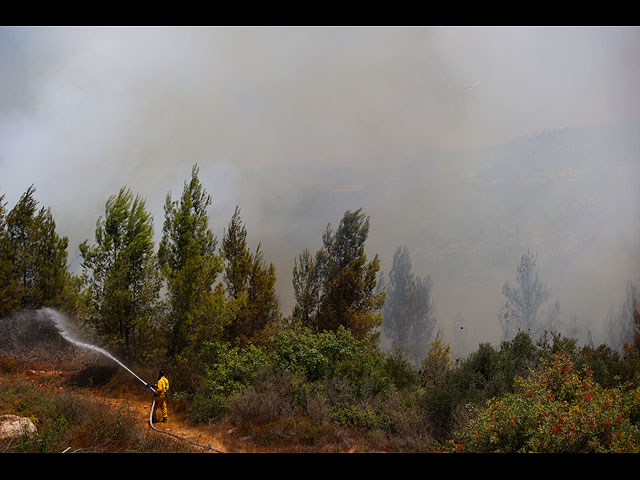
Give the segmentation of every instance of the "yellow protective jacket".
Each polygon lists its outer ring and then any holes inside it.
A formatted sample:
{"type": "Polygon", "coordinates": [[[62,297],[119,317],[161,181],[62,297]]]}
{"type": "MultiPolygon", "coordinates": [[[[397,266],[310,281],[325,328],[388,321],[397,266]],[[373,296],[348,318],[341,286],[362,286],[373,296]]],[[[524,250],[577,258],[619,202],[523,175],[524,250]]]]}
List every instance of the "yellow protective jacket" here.
{"type": "Polygon", "coordinates": [[[155,389],[159,397],[160,396],[165,396],[169,388],[169,383],[168,379],[164,376],[162,376],[158,381],[155,389]]]}

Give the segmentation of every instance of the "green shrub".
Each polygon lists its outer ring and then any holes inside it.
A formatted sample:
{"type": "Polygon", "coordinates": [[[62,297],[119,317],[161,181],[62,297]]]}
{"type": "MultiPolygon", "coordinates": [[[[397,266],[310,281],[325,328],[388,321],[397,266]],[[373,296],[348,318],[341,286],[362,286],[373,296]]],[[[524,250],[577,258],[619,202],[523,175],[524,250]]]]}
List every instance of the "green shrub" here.
{"type": "Polygon", "coordinates": [[[270,347],[273,353],[273,360],[276,365],[285,370],[300,372],[308,382],[312,382],[332,376],[337,365],[355,357],[360,349],[367,348],[366,342],[356,340],[346,328],[341,326],[335,331],[326,331],[319,333],[313,333],[309,328],[279,330],[270,340],[270,347]]]}
{"type": "Polygon", "coordinates": [[[363,400],[386,390],[392,382],[391,373],[399,374],[398,362],[391,362],[367,341],[355,339],[349,330],[341,326],[335,331],[326,331],[314,334],[310,329],[304,328],[298,330],[284,329],[271,338],[272,360],[279,368],[300,374],[308,383],[339,379],[339,383],[346,384],[355,400],[363,400]]]}
{"type": "Polygon", "coordinates": [[[437,439],[445,439],[455,427],[455,412],[465,404],[479,402],[484,398],[483,390],[484,378],[481,374],[472,370],[460,368],[452,370],[446,374],[438,384],[429,390],[419,398],[419,404],[431,427],[431,434],[437,439]]]}
{"type": "Polygon", "coordinates": [[[411,390],[419,387],[421,382],[419,373],[402,355],[386,355],[384,362],[384,369],[390,380],[398,390],[411,390]]]}
{"type": "Polygon", "coordinates": [[[391,419],[387,412],[375,410],[371,405],[365,404],[342,403],[335,406],[332,410],[330,417],[331,421],[343,426],[349,426],[361,428],[365,430],[377,430],[388,431],[390,428],[391,419]]]}
{"type": "Polygon", "coordinates": [[[263,349],[252,345],[245,349],[233,347],[227,342],[220,341],[216,342],[205,342],[202,348],[210,362],[203,366],[203,374],[202,386],[195,394],[192,401],[187,410],[188,417],[194,421],[202,421],[222,416],[234,395],[251,385],[253,378],[258,370],[268,365],[269,357],[263,349]]]}
{"type": "Polygon", "coordinates": [[[456,415],[466,404],[477,404],[491,398],[513,392],[515,387],[514,380],[518,375],[526,375],[529,369],[538,366],[541,356],[541,350],[535,346],[527,333],[519,332],[513,340],[502,342],[499,351],[488,343],[480,344],[478,349],[467,357],[458,368],[447,371],[434,386],[427,389],[420,399],[420,404],[430,422],[434,437],[440,440],[447,438],[457,426],[456,415]]]}
{"type": "Polygon", "coordinates": [[[589,370],[577,371],[569,356],[564,353],[552,356],[550,361],[544,359],[540,370],[532,371],[527,379],[517,378],[517,391],[489,401],[484,408],[476,410],[476,415],[465,429],[456,434],[447,447],[451,450],[474,452],[543,452],[552,453],[569,452],[573,453],[600,452],[636,452],[640,447],[640,429],[637,423],[637,403],[640,398],[640,388],[625,391],[619,388],[605,389],[593,380],[593,372],[589,370]]]}
{"type": "MultiPolygon", "coordinates": [[[[340,326],[339,330],[314,333],[307,329],[283,329],[271,338],[266,368],[256,368],[246,382],[236,383],[227,393],[234,391],[226,409],[230,420],[237,425],[250,425],[251,435],[264,439],[268,438],[286,440],[297,438],[305,445],[318,445],[329,441],[324,437],[339,427],[357,428],[386,435],[397,430],[396,422],[408,410],[415,407],[415,401],[407,401],[402,412],[395,411],[402,398],[410,398],[411,387],[419,387],[419,375],[403,358],[385,355],[365,341],[356,340],[347,329],[340,326]],[[391,409],[385,402],[391,396],[396,402],[391,409]],[[408,393],[400,395],[398,386],[408,393]]],[[[218,372],[228,371],[228,367],[218,366],[218,372]]]]}
{"type": "Polygon", "coordinates": [[[588,346],[583,347],[575,356],[576,365],[580,368],[589,368],[593,373],[594,381],[606,388],[614,387],[632,379],[634,373],[634,369],[629,367],[615,350],[606,344],[602,344],[596,348],[592,348],[588,346]]]}

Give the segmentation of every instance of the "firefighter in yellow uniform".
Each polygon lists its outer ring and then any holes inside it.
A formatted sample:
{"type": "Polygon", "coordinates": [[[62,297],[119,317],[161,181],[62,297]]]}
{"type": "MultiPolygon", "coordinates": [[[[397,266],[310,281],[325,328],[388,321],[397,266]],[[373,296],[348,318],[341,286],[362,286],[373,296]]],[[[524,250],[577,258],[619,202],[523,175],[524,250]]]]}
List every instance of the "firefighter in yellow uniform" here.
{"type": "MultiPolygon", "coordinates": [[[[160,408],[162,412],[163,418],[162,422],[167,422],[168,417],[168,413],[166,399],[166,394],[169,388],[169,381],[165,376],[163,370],[160,369],[157,383],[153,387],[156,392],[157,401],[156,404],[156,409],[160,408]]],[[[154,414],[155,417],[155,411],[154,414]]]]}

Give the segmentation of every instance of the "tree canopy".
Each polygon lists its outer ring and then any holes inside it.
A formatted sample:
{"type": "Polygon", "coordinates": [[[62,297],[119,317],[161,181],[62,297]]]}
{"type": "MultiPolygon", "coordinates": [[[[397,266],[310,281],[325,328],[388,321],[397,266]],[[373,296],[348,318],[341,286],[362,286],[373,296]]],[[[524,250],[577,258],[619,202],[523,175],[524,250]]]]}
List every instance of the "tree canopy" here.
{"type": "Polygon", "coordinates": [[[91,294],[91,313],[88,319],[97,332],[124,353],[127,359],[136,358],[149,339],[152,322],[160,289],[160,282],[155,265],[152,218],[146,207],[145,201],[138,195],[134,196],[128,188],[122,187],[118,194],[110,196],[105,205],[105,216],[98,219],[95,232],[95,244],[91,247],[85,240],[80,246],[82,264],[91,294]]]}

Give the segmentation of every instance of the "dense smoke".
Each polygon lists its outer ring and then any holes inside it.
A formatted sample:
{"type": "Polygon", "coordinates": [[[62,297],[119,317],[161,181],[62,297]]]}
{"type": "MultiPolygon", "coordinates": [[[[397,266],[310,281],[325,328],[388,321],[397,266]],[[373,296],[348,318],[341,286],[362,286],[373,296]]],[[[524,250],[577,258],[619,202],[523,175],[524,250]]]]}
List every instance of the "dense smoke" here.
{"type": "Polygon", "coordinates": [[[214,232],[220,239],[237,205],[241,208],[252,249],[261,241],[266,260],[276,265],[282,313],[292,310],[291,273],[295,257],[305,249],[316,251],[327,223],[337,225],[346,210],[361,208],[371,219],[367,253],[381,256],[383,270],[388,272],[396,247],[407,245],[416,276],[430,275],[440,336],[448,341],[463,323],[466,349],[472,350],[479,341],[497,342],[501,336],[497,313],[504,300],[502,284],[513,281],[522,254],[536,252],[540,277],[559,301],[561,321],[578,323],[582,342],[590,330],[596,342],[604,341],[603,323],[610,305],[623,303],[627,283],[640,281],[639,233],[640,113],[640,28],[0,28],[0,194],[5,193],[9,209],[32,183],[40,204],[51,207],[60,234],[69,236],[71,268],[79,270],[78,244],[87,238],[92,243],[96,221],[108,197],[125,185],[146,198],[160,238],[166,192],[179,195],[194,163],[199,163],[201,181],[214,200],[209,212],[214,232]]]}

